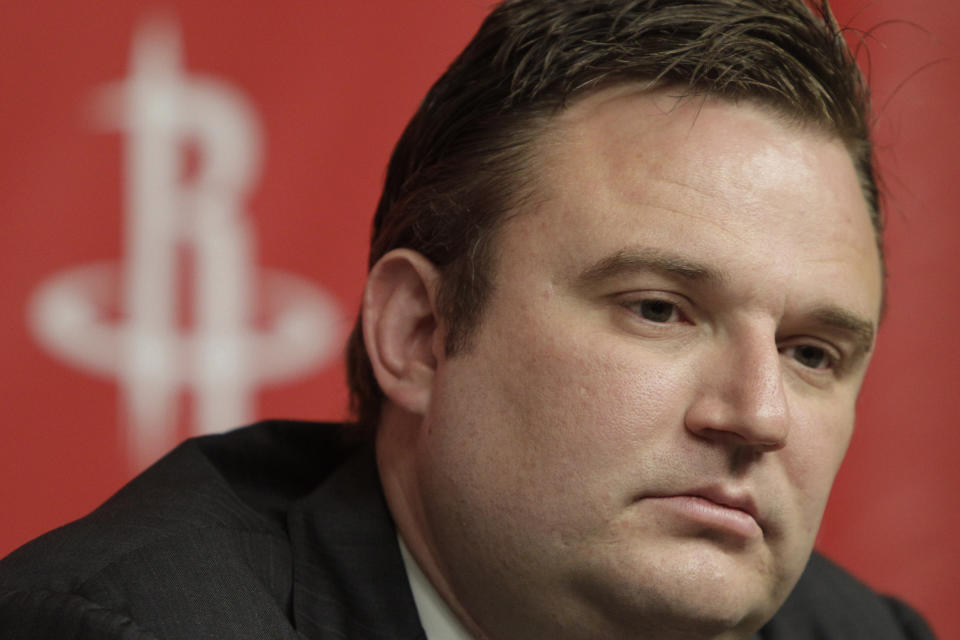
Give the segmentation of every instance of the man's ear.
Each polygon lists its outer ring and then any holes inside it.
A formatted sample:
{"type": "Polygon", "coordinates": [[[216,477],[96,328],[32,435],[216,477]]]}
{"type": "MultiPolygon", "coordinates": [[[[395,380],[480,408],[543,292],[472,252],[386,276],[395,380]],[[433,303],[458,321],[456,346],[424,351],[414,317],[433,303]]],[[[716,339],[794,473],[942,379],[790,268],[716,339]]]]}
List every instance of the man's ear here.
{"type": "Polygon", "coordinates": [[[420,253],[407,249],[396,249],[383,256],[370,271],[364,293],[362,308],[362,320],[364,341],[376,379],[384,393],[394,404],[414,414],[424,415],[429,405],[433,378],[443,341],[435,303],[436,287],[439,281],[437,268],[420,253]]]}

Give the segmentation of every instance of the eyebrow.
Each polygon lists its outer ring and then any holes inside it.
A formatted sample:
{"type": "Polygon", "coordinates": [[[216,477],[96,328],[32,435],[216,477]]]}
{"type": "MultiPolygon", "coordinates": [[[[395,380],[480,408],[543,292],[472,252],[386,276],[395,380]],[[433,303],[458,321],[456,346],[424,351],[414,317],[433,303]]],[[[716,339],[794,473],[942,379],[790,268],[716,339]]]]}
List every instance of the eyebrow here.
{"type": "Polygon", "coordinates": [[[871,351],[874,343],[875,327],[874,323],[845,309],[831,305],[817,307],[812,314],[815,320],[827,327],[838,329],[851,334],[854,339],[854,356],[858,357],[871,351]]]}
{"type": "MultiPolygon", "coordinates": [[[[691,282],[719,285],[730,280],[727,274],[710,266],[669,251],[646,248],[627,248],[605,257],[583,269],[576,278],[577,285],[587,288],[609,279],[631,273],[654,272],[678,277],[691,282]]],[[[854,359],[872,351],[876,328],[873,322],[844,308],[830,304],[815,307],[809,315],[820,325],[850,334],[853,338],[854,359]]]]}
{"type": "Polygon", "coordinates": [[[639,248],[641,249],[624,249],[601,259],[586,268],[577,276],[576,281],[580,286],[588,286],[625,274],[651,271],[674,276],[690,281],[720,284],[728,279],[725,274],[705,264],[697,262],[676,254],[657,249],[639,248]]]}

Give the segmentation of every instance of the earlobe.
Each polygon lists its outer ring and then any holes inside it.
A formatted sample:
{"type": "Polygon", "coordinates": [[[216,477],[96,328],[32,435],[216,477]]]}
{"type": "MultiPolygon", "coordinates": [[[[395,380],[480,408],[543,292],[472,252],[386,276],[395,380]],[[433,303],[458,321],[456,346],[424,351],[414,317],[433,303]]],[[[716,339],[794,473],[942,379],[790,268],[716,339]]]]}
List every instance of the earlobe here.
{"type": "Polygon", "coordinates": [[[432,382],[437,363],[436,345],[443,343],[437,338],[440,327],[435,308],[435,290],[438,279],[437,267],[419,253],[408,249],[396,249],[383,256],[371,270],[364,293],[362,319],[365,345],[377,380],[385,395],[395,404],[411,413],[424,415],[429,405],[432,382]]]}

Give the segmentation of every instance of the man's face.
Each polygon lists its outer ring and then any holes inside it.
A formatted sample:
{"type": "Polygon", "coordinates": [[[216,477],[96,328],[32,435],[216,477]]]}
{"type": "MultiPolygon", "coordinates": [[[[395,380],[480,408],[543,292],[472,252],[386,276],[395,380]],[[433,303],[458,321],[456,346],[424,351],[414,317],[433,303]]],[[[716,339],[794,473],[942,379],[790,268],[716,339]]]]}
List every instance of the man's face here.
{"type": "Polygon", "coordinates": [[[504,223],[498,239],[494,288],[469,351],[439,362],[418,454],[419,489],[433,553],[463,609],[491,636],[512,628],[514,637],[634,637],[646,630],[659,639],[686,633],[740,638],[772,615],[799,577],[810,553],[829,491],[851,435],[855,401],[865,372],[880,304],[881,274],[872,229],[850,158],[840,142],[790,126],[758,107],[709,99],[678,101],[668,95],[621,87],[588,96],[560,115],[536,146],[536,196],[504,223]]]}

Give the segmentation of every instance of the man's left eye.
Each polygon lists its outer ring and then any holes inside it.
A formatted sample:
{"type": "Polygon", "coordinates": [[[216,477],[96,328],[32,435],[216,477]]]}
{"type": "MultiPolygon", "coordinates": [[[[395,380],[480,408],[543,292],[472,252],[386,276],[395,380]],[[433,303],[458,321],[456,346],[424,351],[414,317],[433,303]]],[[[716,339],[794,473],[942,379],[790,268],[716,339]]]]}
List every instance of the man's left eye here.
{"type": "Polygon", "coordinates": [[[639,302],[635,307],[643,318],[649,321],[657,323],[663,323],[680,320],[680,313],[676,304],[664,300],[652,299],[647,299],[639,302]]]}
{"type": "Polygon", "coordinates": [[[795,345],[784,348],[785,354],[791,357],[803,366],[813,369],[824,369],[831,368],[834,364],[833,359],[826,349],[813,345],[795,345]]]}

